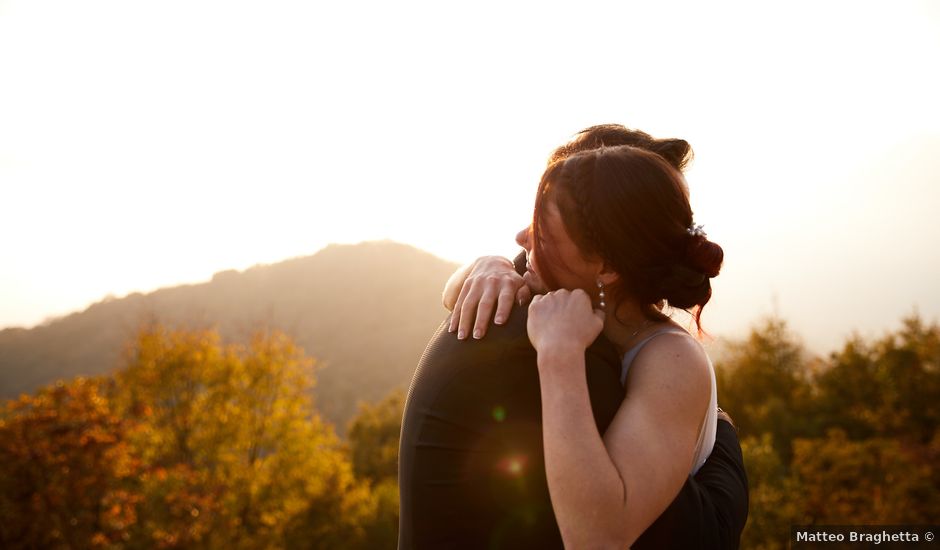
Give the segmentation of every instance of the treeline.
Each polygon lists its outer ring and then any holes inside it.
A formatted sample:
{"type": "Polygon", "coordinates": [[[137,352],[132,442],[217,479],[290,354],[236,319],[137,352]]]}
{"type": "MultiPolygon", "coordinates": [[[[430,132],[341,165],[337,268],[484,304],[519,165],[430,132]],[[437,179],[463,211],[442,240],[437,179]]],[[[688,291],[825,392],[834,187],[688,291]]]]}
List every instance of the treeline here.
{"type": "MultiPolygon", "coordinates": [[[[248,344],[224,344],[214,331],[176,331],[157,326],[141,332],[126,353],[125,367],[114,376],[64,381],[5,404],[0,417],[0,548],[223,548],[227,550],[266,548],[394,548],[398,533],[397,452],[403,396],[398,390],[377,404],[361,406],[342,441],[321,417],[310,396],[317,366],[291,339],[278,332],[259,333],[248,344]]],[[[790,524],[927,524],[940,516],[940,328],[914,316],[904,320],[901,329],[872,342],[855,337],[826,358],[810,357],[783,321],[772,318],[756,326],[746,340],[732,344],[716,367],[720,402],[738,425],[750,483],[750,515],[741,548],[786,549],[790,524]]]]}
{"type": "Polygon", "coordinates": [[[84,311],[29,329],[0,329],[0,400],[16,398],[22,393],[35,393],[40,387],[81,376],[109,375],[124,364],[121,353],[127,341],[134,338],[140,324],[156,320],[175,327],[217,328],[224,341],[247,341],[257,329],[276,328],[289,335],[324,368],[317,370],[317,385],[313,390],[318,412],[343,437],[360,401],[377,402],[396,388],[406,386],[429,337],[440,324],[445,312],[441,306],[441,289],[457,266],[410,246],[392,242],[367,242],[354,245],[331,245],[310,256],[295,258],[269,265],[258,265],[241,272],[229,271],[217,273],[210,282],[172,287],[100,302],[84,311]]]}
{"type": "Polygon", "coordinates": [[[732,346],[725,360],[717,365],[719,404],[730,413],[738,425],[750,486],[750,517],[743,536],[742,549],[786,549],[790,525],[903,524],[932,524],[940,515],[940,327],[913,316],[903,321],[901,330],[869,343],[855,336],[826,358],[809,357],[783,321],[774,318],[753,329],[748,339],[732,346]]]}
{"type": "Polygon", "coordinates": [[[398,518],[397,469],[398,428],[403,397],[397,392],[378,405],[363,407],[350,426],[348,442],[339,441],[331,425],[322,421],[310,398],[315,365],[290,338],[276,332],[259,334],[247,345],[223,345],[217,333],[172,331],[158,326],[142,332],[128,353],[127,366],[112,378],[74,379],[7,402],[0,423],[0,548],[205,548],[209,549],[304,548],[389,548],[395,545],[398,518]]]}

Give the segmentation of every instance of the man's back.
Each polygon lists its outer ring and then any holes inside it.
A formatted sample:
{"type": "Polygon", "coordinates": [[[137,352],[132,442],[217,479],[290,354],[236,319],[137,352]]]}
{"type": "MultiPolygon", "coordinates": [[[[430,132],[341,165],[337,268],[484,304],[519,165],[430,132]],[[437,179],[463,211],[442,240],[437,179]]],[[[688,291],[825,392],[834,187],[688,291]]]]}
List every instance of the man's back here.
{"type": "MultiPolygon", "coordinates": [[[[441,325],[422,356],[410,388],[403,417],[399,458],[400,516],[399,549],[510,548],[564,548],[552,509],[545,475],[541,417],[541,401],[536,355],[526,335],[526,309],[516,308],[504,326],[493,326],[482,341],[459,341],[441,325]]],[[[736,433],[730,423],[719,420],[714,451],[694,478],[690,477],[671,504],[631,547],[635,550],[676,548],[689,549],[737,549],[748,511],[747,481],[736,433]]],[[[589,348],[586,357],[587,377],[595,423],[603,434],[625,398],[619,381],[620,359],[614,347],[602,336],[589,348]]]]}
{"type": "MultiPolygon", "coordinates": [[[[399,480],[401,496],[400,548],[563,548],[553,513],[545,476],[542,440],[540,391],[535,353],[525,333],[526,311],[515,310],[504,327],[495,326],[481,341],[459,341],[441,325],[421,358],[406,402],[399,459],[399,480]]],[[[625,395],[619,384],[616,350],[603,338],[588,350],[588,382],[598,428],[603,434],[625,395]]]]}

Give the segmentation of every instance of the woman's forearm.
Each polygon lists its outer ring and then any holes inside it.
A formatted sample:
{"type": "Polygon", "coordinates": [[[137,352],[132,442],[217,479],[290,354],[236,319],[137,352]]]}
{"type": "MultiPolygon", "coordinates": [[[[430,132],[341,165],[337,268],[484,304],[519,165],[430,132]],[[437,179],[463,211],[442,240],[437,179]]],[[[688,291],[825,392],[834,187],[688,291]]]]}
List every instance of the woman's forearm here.
{"type": "Polygon", "coordinates": [[[538,357],[543,415],[543,432],[546,472],[553,508],[566,548],[623,548],[632,541],[626,541],[625,518],[626,488],[622,478],[610,457],[595,424],[587,387],[583,350],[579,353],[540,353],[538,357]],[[577,362],[576,368],[555,368],[553,362],[577,362]]]}

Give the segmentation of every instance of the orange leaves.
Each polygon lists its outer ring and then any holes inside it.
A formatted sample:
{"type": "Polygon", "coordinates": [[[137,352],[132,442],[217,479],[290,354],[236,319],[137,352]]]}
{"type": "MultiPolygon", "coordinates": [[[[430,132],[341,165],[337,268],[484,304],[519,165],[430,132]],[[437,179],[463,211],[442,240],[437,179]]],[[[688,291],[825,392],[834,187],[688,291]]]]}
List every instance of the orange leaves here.
{"type": "MultiPolygon", "coordinates": [[[[276,548],[288,541],[299,547],[361,547],[394,545],[394,528],[379,540],[367,537],[368,527],[381,512],[383,524],[392,524],[393,487],[382,486],[381,495],[373,494],[369,484],[355,477],[345,446],[319,417],[311,399],[314,362],[286,335],[276,332],[257,333],[247,345],[225,345],[215,331],[176,331],[157,326],[140,332],[126,353],[127,365],[111,379],[74,379],[6,403],[0,418],[0,512],[5,520],[0,532],[0,547],[15,544],[40,547],[127,548],[276,548]]],[[[384,471],[395,465],[400,396],[378,424],[365,431],[382,437],[366,439],[382,446],[379,461],[384,471]]]]}
{"type": "Polygon", "coordinates": [[[40,545],[74,544],[82,540],[94,547],[120,538],[123,527],[132,517],[133,498],[123,487],[134,474],[128,448],[122,441],[130,423],[114,414],[108,394],[111,386],[104,380],[79,378],[67,384],[63,383],[42,390],[35,396],[21,396],[17,401],[7,404],[4,423],[0,429],[0,458],[6,467],[0,477],[0,506],[7,511],[8,531],[29,537],[40,545]]]}

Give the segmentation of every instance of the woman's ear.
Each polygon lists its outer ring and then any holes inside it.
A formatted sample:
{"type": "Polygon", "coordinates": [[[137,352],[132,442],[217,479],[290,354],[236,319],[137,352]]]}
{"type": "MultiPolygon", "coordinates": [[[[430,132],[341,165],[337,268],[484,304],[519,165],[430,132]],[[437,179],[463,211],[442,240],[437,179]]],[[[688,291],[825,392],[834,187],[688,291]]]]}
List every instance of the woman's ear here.
{"type": "Polygon", "coordinates": [[[598,274],[598,280],[606,286],[608,286],[619,281],[620,277],[607,263],[604,263],[601,270],[598,274]]]}

